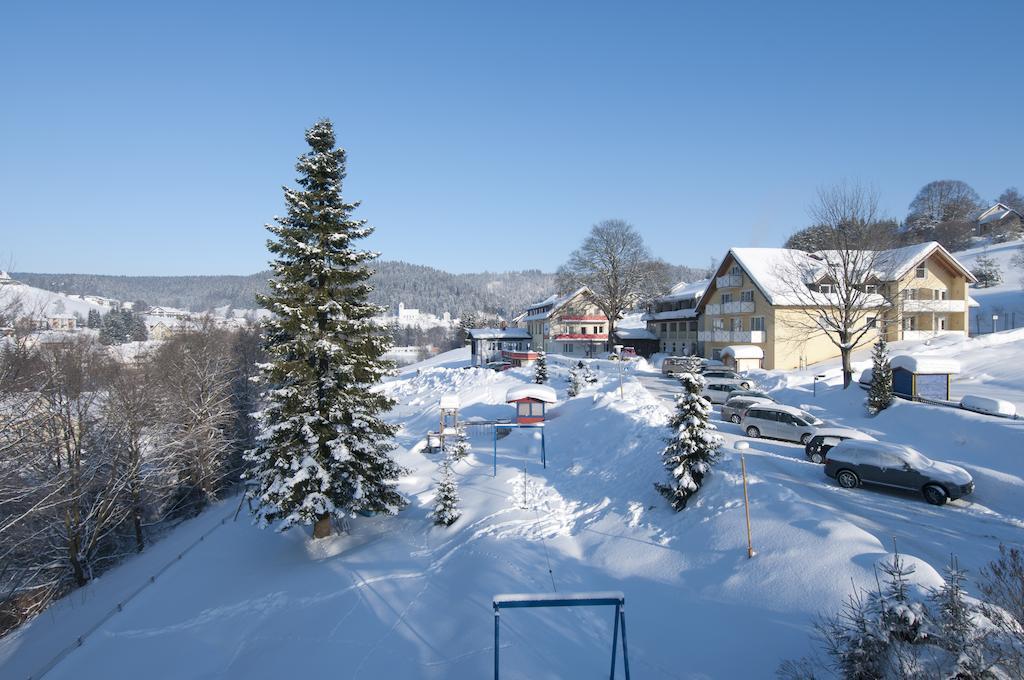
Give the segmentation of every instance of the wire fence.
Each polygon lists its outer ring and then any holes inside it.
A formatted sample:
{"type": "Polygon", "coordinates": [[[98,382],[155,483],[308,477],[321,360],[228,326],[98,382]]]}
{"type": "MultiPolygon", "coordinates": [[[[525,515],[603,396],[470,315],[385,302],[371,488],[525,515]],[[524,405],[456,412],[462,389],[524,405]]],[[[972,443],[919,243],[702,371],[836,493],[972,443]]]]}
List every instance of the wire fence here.
{"type": "Polygon", "coordinates": [[[974,335],[982,335],[1024,327],[1024,312],[1011,311],[1007,312],[1001,311],[1000,312],[984,313],[975,313],[971,329],[974,335]]]}
{"type": "MultiPolygon", "coordinates": [[[[27,680],[37,680],[42,678],[73,651],[83,646],[89,637],[117,614],[123,611],[126,606],[140,594],[156,582],[159,577],[165,573],[198,545],[202,543],[215,531],[237,516],[237,512],[233,509],[217,523],[180,551],[177,555],[151,574],[145,581],[107,611],[93,624],[85,630],[36,671],[27,677],[27,680]]],[[[244,500],[244,493],[239,506],[244,500]]]]}

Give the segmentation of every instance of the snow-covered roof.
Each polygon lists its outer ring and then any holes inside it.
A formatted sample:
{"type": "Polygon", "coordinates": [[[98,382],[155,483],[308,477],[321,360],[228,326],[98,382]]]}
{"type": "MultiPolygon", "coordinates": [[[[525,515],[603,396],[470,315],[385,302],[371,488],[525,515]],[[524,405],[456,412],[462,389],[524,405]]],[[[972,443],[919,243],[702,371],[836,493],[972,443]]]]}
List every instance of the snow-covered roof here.
{"type": "Polygon", "coordinates": [[[642,320],[646,321],[663,321],[684,319],[692,319],[697,317],[698,309],[696,307],[685,309],[643,314],[642,320]]]}
{"type": "Polygon", "coordinates": [[[658,340],[658,336],[645,328],[625,327],[616,327],[614,331],[615,337],[622,340],[658,340]]]}
{"type": "Polygon", "coordinates": [[[680,282],[671,288],[670,292],[656,299],[659,301],[670,301],[690,299],[695,299],[702,296],[710,283],[711,279],[703,279],[693,282],[680,282]]]}
{"type": "Polygon", "coordinates": [[[762,348],[752,345],[731,345],[723,348],[721,351],[722,356],[730,355],[735,359],[764,359],[764,353],[762,348]]]}
{"type": "Polygon", "coordinates": [[[546,385],[534,384],[527,384],[509,389],[506,395],[506,402],[518,401],[524,399],[533,399],[547,403],[554,403],[558,400],[554,389],[546,385]]]}
{"type": "Polygon", "coordinates": [[[978,217],[978,221],[981,225],[993,222],[997,222],[1016,214],[1019,218],[1024,219],[1020,213],[1007,205],[998,202],[982,212],[978,217]]]}
{"type": "Polygon", "coordinates": [[[526,321],[533,321],[544,320],[549,318],[563,306],[570,301],[580,295],[590,292],[588,287],[582,286],[570,294],[561,296],[555,294],[539,302],[529,305],[527,309],[527,315],[521,320],[526,321]],[[533,311],[550,306],[547,311],[533,311]]]}
{"type": "Polygon", "coordinates": [[[929,356],[896,355],[890,358],[890,364],[893,369],[902,369],[918,374],[956,374],[960,372],[961,368],[959,361],[947,357],[929,356]]]}
{"type": "Polygon", "coordinates": [[[529,339],[532,337],[527,329],[519,328],[508,328],[504,329],[494,328],[477,328],[466,330],[468,336],[474,339],[486,340],[507,339],[529,339]]]}
{"type": "Polygon", "coordinates": [[[441,396],[440,401],[440,408],[447,410],[460,408],[460,399],[458,395],[449,393],[441,396]]]}

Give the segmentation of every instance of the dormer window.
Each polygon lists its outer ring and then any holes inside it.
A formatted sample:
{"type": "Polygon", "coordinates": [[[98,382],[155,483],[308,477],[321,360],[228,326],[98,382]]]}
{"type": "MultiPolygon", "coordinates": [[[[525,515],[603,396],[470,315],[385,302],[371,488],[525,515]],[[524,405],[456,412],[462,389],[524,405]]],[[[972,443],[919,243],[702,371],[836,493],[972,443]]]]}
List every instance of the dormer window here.
{"type": "Polygon", "coordinates": [[[927,274],[927,266],[923,262],[916,267],[915,274],[916,278],[920,278],[921,279],[926,278],[927,274]]]}

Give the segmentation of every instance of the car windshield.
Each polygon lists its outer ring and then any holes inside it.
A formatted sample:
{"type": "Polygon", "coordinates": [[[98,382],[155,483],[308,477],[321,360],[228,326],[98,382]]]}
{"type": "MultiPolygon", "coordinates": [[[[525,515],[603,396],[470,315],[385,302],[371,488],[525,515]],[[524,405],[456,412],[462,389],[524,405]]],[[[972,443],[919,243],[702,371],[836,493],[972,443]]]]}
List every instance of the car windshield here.
{"type": "Polygon", "coordinates": [[[935,462],[914,449],[909,447],[901,447],[899,451],[899,457],[915,468],[924,468],[931,467],[935,462]]]}
{"type": "Polygon", "coordinates": [[[815,426],[819,426],[825,423],[809,413],[801,411],[797,417],[802,420],[807,424],[815,426]]]}

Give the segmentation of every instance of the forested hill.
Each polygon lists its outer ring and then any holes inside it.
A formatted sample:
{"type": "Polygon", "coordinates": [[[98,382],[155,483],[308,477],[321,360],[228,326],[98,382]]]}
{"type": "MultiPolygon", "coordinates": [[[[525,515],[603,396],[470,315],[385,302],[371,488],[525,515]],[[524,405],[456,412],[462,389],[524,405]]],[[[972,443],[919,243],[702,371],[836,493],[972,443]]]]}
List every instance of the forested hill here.
{"type": "MultiPolygon", "coordinates": [[[[555,291],[554,274],[534,270],[454,274],[426,266],[396,261],[380,261],[375,264],[373,302],[391,308],[403,301],[407,307],[438,315],[448,311],[456,318],[465,312],[491,313],[509,317],[523,310],[530,303],[544,298],[555,291]]],[[[12,277],[31,286],[72,294],[89,294],[129,301],[141,300],[150,305],[170,306],[200,311],[228,305],[237,308],[255,307],[255,293],[265,292],[269,271],[243,276],[132,276],[73,274],[12,273],[12,277]]],[[[674,266],[673,275],[679,280],[691,280],[706,275],[705,270],[674,266]]]]}

